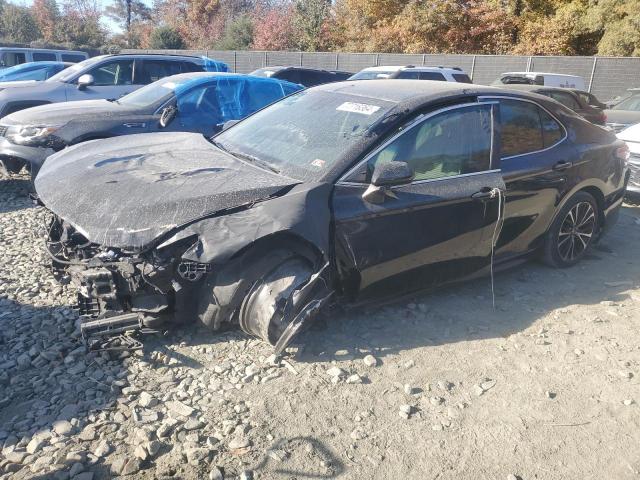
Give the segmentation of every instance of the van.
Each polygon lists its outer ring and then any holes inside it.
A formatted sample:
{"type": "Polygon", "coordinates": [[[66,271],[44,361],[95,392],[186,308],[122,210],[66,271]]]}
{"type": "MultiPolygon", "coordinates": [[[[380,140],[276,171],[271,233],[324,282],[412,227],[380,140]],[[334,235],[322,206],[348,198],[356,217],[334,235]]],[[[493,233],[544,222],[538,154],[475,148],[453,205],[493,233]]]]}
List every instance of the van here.
{"type": "Polygon", "coordinates": [[[90,57],[86,52],[78,51],[28,48],[0,47],[0,70],[20,64],[39,61],[52,61],[72,63],[77,63],[90,57]]]}
{"type": "Polygon", "coordinates": [[[493,82],[494,86],[509,84],[520,84],[539,85],[551,87],[555,87],[568,88],[586,91],[584,78],[579,76],[573,75],[551,73],[535,72],[507,72],[500,75],[500,78],[493,82]]]}

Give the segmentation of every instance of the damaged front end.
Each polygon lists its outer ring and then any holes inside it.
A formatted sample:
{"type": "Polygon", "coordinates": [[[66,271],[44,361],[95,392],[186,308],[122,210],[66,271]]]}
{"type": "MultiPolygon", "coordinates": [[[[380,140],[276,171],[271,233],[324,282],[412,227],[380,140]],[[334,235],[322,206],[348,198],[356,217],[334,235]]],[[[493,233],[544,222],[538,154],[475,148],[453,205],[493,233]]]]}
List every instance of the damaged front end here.
{"type": "Polygon", "coordinates": [[[330,263],[312,265],[304,260],[304,269],[295,269],[301,260],[289,251],[292,261],[283,263],[280,270],[271,270],[269,275],[251,277],[251,269],[237,270],[229,264],[219,266],[220,273],[214,270],[213,264],[194,261],[189,258],[199,243],[197,236],[182,236],[143,251],[130,251],[98,245],[89,241],[84,234],[68,222],[53,215],[47,227],[46,249],[52,259],[52,267],[57,277],[71,282],[77,289],[77,306],[81,321],[80,327],[82,335],[92,349],[134,349],[142,346],[134,337],[134,332],[146,333],[177,324],[185,324],[200,316],[204,305],[224,303],[224,314],[215,325],[206,324],[216,329],[224,322],[239,324],[242,330],[273,345],[279,355],[301,330],[332,299],[333,291],[329,287],[330,263]],[[231,282],[233,293],[227,300],[211,291],[212,285],[229,284],[224,277],[225,272],[231,271],[243,278],[247,285],[246,296],[237,295],[242,289],[235,288],[243,282],[231,282]]]}
{"type": "Polygon", "coordinates": [[[194,295],[204,276],[211,271],[210,265],[181,260],[181,254],[192,244],[187,239],[163,250],[152,249],[144,252],[127,252],[119,249],[105,247],[89,242],[84,235],[68,222],[53,215],[48,226],[46,248],[52,259],[52,266],[57,278],[67,278],[77,289],[77,306],[81,319],[81,333],[91,346],[100,348],[106,337],[111,337],[134,331],[151,331],[167,324],[184,322],[193,317],[195,310],[194,295]]]}

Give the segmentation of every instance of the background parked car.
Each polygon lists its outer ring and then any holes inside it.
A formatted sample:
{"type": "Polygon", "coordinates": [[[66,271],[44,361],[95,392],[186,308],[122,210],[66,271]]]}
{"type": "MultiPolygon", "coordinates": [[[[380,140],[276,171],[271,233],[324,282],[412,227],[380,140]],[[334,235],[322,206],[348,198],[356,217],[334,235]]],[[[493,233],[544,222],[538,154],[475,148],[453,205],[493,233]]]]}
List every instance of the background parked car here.
{"type": "Polygon", "coordinates": [[[10,86],[6,82],[42,81],[46,80],[73,64],[66,62],[53,62],[43,61],[41,62],[34,62],[26,63],[0,70],[0,88],[6,88],[10,86]]]}
{"type": "Polygon", "coordinates": [[[586,102],[583,97],[571,89],[556,87],[545,87],[530,85],[512,85],[505,85],[508,89],[527,91],[543,95],[551,98],[566,106],[591,122],[600,125],[605,125],[606,120],[606,116],[602,108],[595,107],[586,102]]]}
{"type": "Polygon", "coordinates": [[[5,132],[0,139],[0,158],[10,159],[14,165],[27,163],[33,178],[47,157],[62,148],[88,140],[138,133],[161,131],[177,131],[196,132],[210,136],[219,131],[224,123],[231,120],[238,120],[283,97],[302,89],[301,85],[275,79],[255,77],[241,74],[200,72],[175,75],[159,80],[115,101],[93,100],[39,106],[20,111],[3,118],[0,122],[0,132],[5,132]]]}
{"type": "Polygon", "coordinates": [[[617,134],[618,138],[626,142],[630,152],[628,163],[630,171],[630,178],[627,187],[627,192],[630,193],[634,200],[637,201],[640,197],[640,123],[628,127],[617,134]]]}
{"type": "Polygon", "coordinates": [[[71,66],[43,82],[36,84],[20,84],[0,91],[0,118],[16,111],[43,104],[90,99],[116,99],[152,82],[173,74],[200,71],[227,71],[228,67],[224,63],[201,57],[165,55],[108,55],[95,57],[71,66]]]}
{"type": "Polygon", "coordinates": [[[578,89],[568,89],[578,95],[585,103],[589,105],[603,110],[608,108],[607,104],[599,100],[594,94],[578,89]]]}
{"type": "Polygon", "coordinates": [[[409,65],[407,66],[387,66],[369,67],[364,69],[350,77],[349,80],[393,79],[404,79],[423,80],[444,81],[464,83],[472,83],[471,79],[459,67],[430,67],[409,65]]]}
{"type": "Polygon", "coordinates": [[[0,70],[6,68],[11,67],[25,63],[40,61],[52,61],[74,63],[80,62],[90,57],[86,52],[66,50],[44,49],[4,47],[0,47],[0,70]]]}
{"type": "Polygon", "coordinates": [[[567,88],[582,90],[586,90],[584,77],[573,75],[538,72],[507,72],[503,74],[491,84],[495,86],[519,84],[530,85],[539,85],[543,86],[567,88]]]}
{"type": "Polygon", "coordinates": [[[288,81],[294,83],[303,85],[305,87],[311,87],[322,84],[345,80],[352,75],[350,72],[333,71],[292,66],[274,66],[272,67],[267,67],[255,70],[250,75],[265,77],[269,77],[288,81]]]}
{"type": "Polygon", "coordinates": [[[636,90],[633,90],[630,95],[625,98],[610,109],[604,111],[607,116],[607,125],[615,131],[619,132],[627,128],[640,122],[640,91],[636,90]]]}

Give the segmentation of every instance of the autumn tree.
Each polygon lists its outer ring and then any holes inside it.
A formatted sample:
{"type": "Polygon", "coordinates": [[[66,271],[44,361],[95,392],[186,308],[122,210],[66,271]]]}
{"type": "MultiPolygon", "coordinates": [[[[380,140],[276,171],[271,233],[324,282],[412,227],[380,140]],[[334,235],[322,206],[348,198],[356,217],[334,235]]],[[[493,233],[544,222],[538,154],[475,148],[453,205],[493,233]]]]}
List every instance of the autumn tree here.
{"type": "Polygon", "coordinates": [[[325,45],[325,31],[330,20],[330,14],[331,0],[296,0],[294,4],[293,11],[292,21],[295,34],[294,35],[297,48],[308,51],[315,51],[322,50],[325,45]]]}
{"type": "Polygon", "coordinates": [[[57,28],[58,32],[59,41],[77,46],[82,46],[98,48],[104,45],[107,39],[107,33],[100,22],[102,14],[100,6],[95,0],[67,0],[62,7],[62,14],[57,28]]]}
{"type": "Polygon", "coordinates": [[[46,42],[53,42],[57,40],[56,29],[57,23],[59,20],[60,14],[56,0],[34,0],[32,5],[31,10],[42,36],[42,39],[46,42]]]}
{"type": "Polygon", "coordinates": [[[216,49],[223,50],[245,50],[251,47],[253,40],[253,19],[247,14],[242,14],[230,20],[226,23],[223,35],[214,45],[216,49]]]}
{"type": "Polygon", "coordinates": [[[36,20],[28,8],[8,3],[4,6],[0,20],[0,29],[4,40],[17,43],[29,43],[38,39],[41,35],[36,20]]]}
{"type": "Polygon", "coordinates": [[[113,3],[105,8],[105,15],[116,21],[126,34],[127,42],[130,46],[134,46],[138,42],[132,41],[132,27],[139,23],[151,20],[151,10],[142,0],[113,0],[113,3]]]}
{"type": "Polygon", "coordinates": [[[253,48],[257,50],[267,50],[274,51],[291,49],[294,45],[294,30],[292,22],[293,10],[293,5],[284,3],[277,6],[261,6],[257,8],[253,15],[253,48]]]}

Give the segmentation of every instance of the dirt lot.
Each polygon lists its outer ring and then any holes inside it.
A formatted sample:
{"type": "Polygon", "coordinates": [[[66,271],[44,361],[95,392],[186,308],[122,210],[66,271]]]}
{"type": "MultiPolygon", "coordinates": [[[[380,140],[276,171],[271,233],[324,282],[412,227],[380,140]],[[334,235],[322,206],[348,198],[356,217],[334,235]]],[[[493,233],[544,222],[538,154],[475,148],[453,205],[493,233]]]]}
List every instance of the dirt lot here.
{"type": "Polygon", "coordinates": [[[625,205],[618,225],[581,265],[560,272],[531,262],[496,277],[497,310],[493,310],[488,278],[414,298],[413,302],[362,312],[335,312],[303,337],[307,345],[277,364],[270,357],[270,348],[235,331],[216,335],[192,327],[147,339],[143,354],[120,358],[85,352],[79,339],[71,289],[57,284],[46,268],[46,258],[36,233],[44,210],[32,207],[24,194],[26,177],[0,178],[0,445],[0,478],[140,478],[373,479],[640,479],[640,255],[640,209],[625,205]]]}

